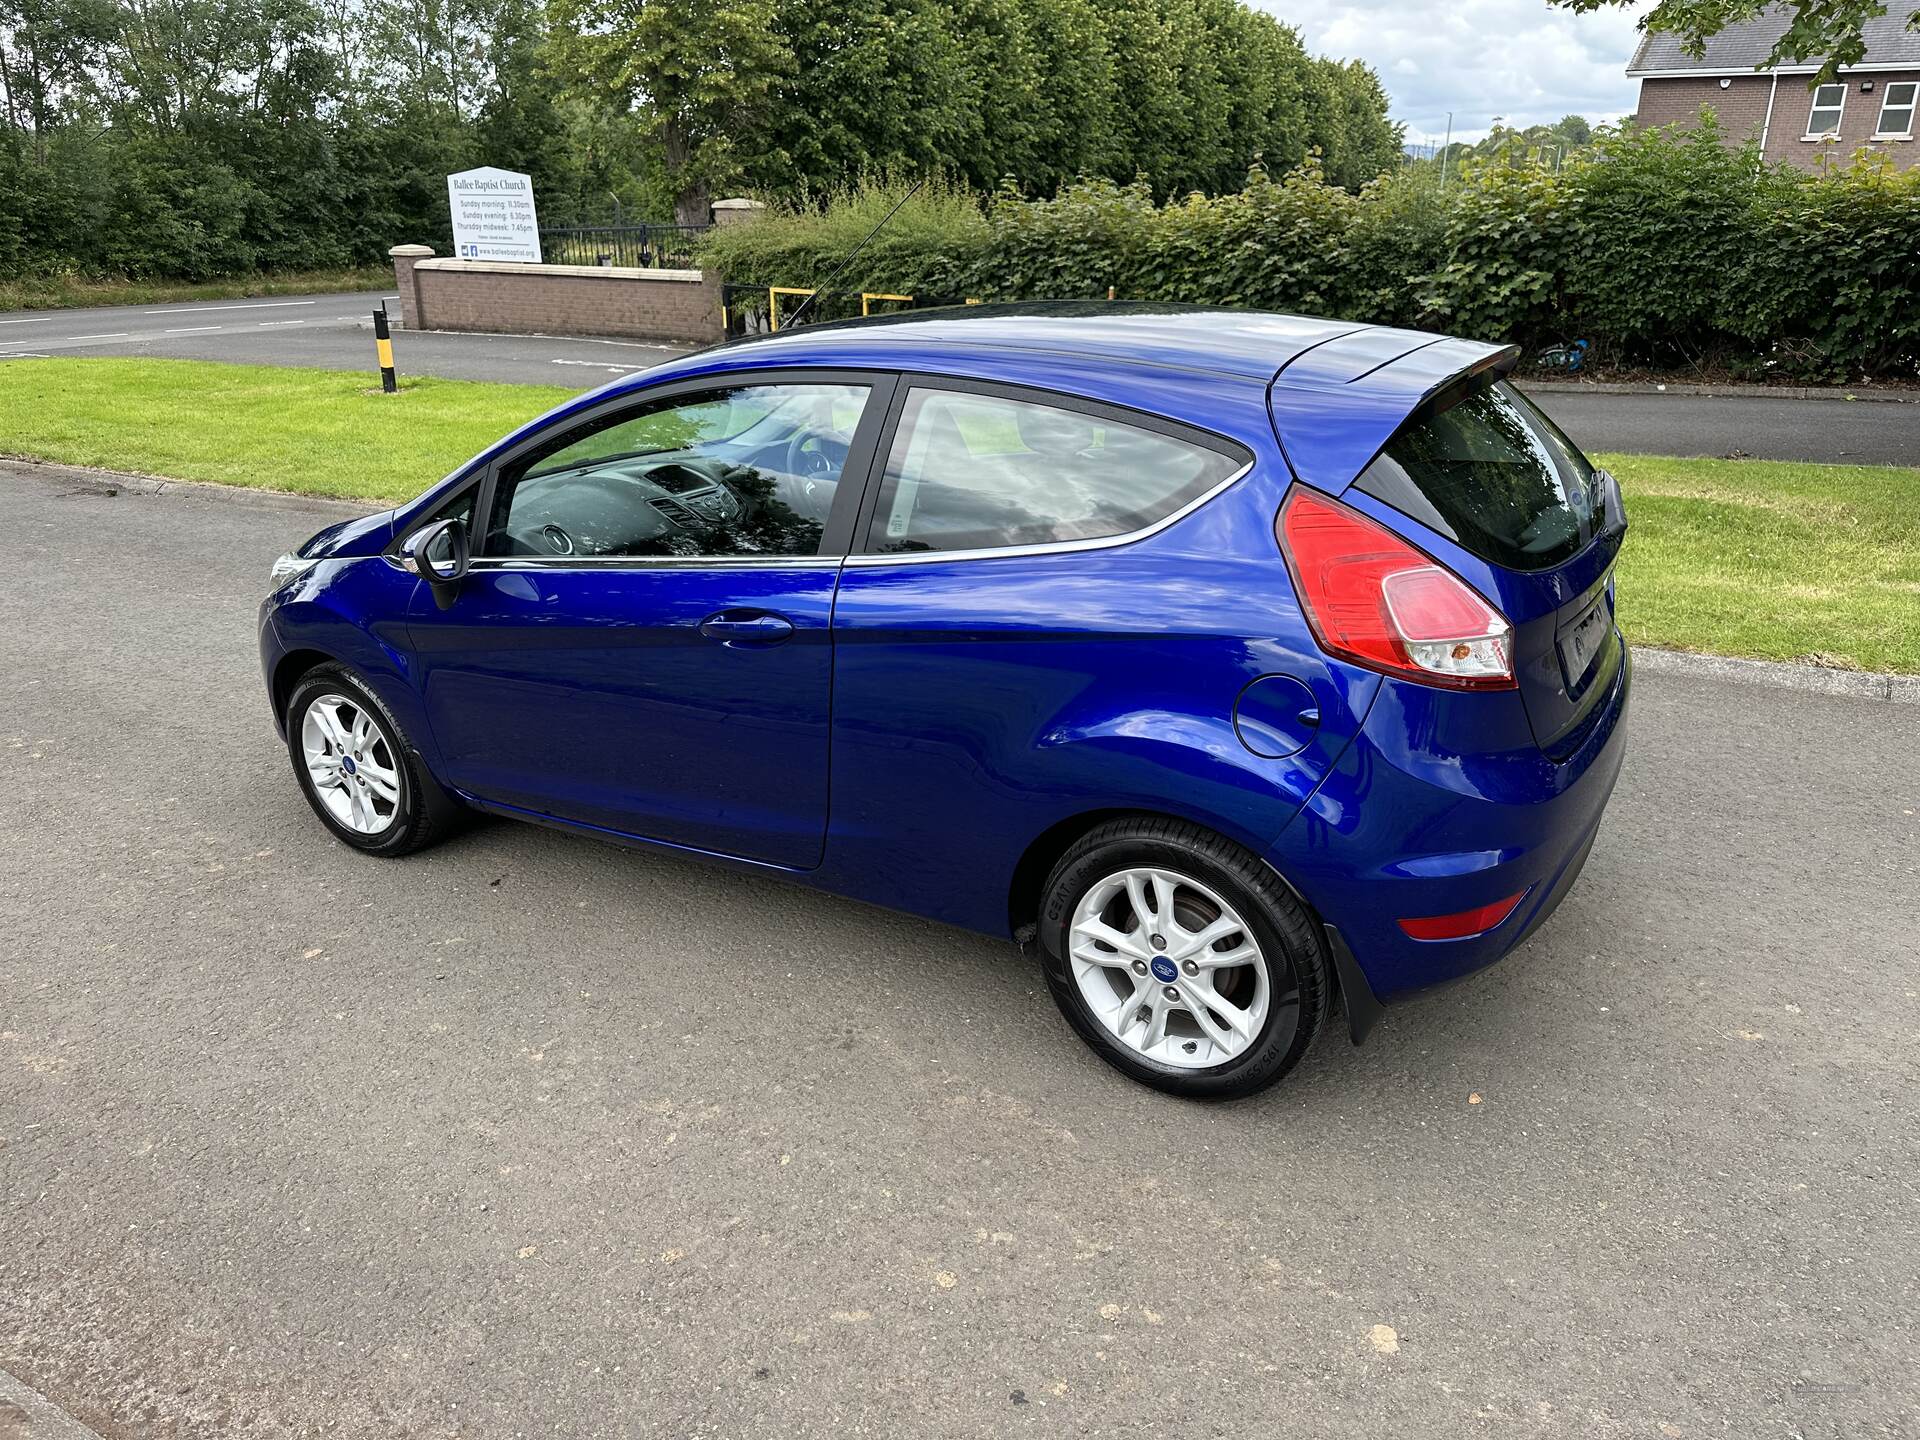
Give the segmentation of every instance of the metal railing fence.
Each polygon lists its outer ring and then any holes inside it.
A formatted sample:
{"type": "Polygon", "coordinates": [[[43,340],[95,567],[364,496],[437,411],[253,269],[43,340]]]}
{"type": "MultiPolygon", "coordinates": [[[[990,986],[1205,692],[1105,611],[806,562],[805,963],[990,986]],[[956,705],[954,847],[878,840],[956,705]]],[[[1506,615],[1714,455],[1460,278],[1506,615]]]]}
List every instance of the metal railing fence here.
{"type": "Polygon", "coordinates": [[[642,223],[598,226],[542,227],[539,233],[542,256],[546,263],[644,268],[693,268],[697,239],[711,227],[703,225],[658,224],[642,223]]]}

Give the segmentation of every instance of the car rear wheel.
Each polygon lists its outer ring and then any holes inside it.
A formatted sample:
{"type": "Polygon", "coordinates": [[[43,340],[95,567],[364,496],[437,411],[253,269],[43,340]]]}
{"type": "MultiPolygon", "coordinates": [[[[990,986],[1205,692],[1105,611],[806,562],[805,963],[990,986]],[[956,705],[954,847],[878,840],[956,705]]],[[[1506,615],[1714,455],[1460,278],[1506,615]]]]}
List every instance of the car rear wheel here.
{"type": "Polygon", "coordinates": [[[1201,1099],[1245,1096],[1275,1083],[1296,1065],[1326,1017],[1328,976],[1310,917],[1293,893],[1251,853],[1213,834],[1180,822],[1142,819],[1105,824],[1081,839],[1056,863],[1047,883],[1039,931],[1049,987],[1066,1018],[1103,1059],[1132,1078],[1164,1091],[1201,1099]]]}
{"type": "Polygon", "coordinates": [[[286,718],[288,745],[296,777],[312,809],[335,836],[353,848],[372,855],[397,856],[419,850],[442,838],[458,806],[426,773],[395,720],[362,679],[346,666],[326,663],[303,675],[290,696],[286,718]]]}

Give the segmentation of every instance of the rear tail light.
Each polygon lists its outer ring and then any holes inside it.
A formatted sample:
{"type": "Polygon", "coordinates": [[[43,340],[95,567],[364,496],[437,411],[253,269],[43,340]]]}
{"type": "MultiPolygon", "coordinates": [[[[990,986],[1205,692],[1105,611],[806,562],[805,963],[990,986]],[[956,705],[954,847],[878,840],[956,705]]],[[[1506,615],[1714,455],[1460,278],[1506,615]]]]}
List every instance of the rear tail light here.
{"type": "Polygon", "coordinates": [[[1502,900],[1466,911],[1446,915],[1400,919],[1397,924],[1412,939],[1429,941],[1462,939],[1478,935],[1495,928],[1509,916],[1527,892],[1523,891],[1502,900]]]}
{"type": "Polygon", "coordinates": [[[1281,544],[1290,564],[1309,624],[1323,649],[1368,668],[1434,685],[1464,689],[1515,689],[1511,627],[1504,617],[1461,579],[1380,524],[1324,496],[1296,486],[1283,507],[1279,525],[1281,544]]]}

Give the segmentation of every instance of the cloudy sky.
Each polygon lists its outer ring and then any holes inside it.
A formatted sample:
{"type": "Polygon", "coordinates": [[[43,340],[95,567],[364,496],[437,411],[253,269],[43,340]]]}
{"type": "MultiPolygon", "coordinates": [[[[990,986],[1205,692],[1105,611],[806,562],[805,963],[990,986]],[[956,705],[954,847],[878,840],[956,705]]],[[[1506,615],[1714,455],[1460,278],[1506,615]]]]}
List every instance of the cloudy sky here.
{"type": "Polygon", "coordinates": [[[1362,59],[1379,73],[1393,100],[1393,116],[1406,124],[1409,141],[1441,139],[1451,110],[1455,138],[1477,139],[1489,131],[1494,115],[1519,125],[1553,121],[1570,112],[1609,121],[1634,108],[1638,89],[1622,73],[1637,41],[1636,18],[1651,6],[1647,2],[1580,16],[1548,5],[1546,0],[1453,0],[1441,5],[1412,0],[1251,0],[1299,30],[1310,51],[1335,57],[1362,59]]]}

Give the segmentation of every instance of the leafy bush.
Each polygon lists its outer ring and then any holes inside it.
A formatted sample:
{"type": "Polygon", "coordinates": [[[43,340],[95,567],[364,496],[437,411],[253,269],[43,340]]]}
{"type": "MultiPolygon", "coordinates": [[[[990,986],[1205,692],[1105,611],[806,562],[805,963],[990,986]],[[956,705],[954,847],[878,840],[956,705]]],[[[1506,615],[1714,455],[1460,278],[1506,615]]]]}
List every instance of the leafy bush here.
{"type": "Polygon", "coordinates": [[[1897,173],[1885,157],[1865,157],[1853,164],[1835,169],[1815,182],[1794,187],[1725,300],[1734,321],[1745,334],[1773,339],[1784,353],[1772,357],[1782,369],[1835,381],[1863,374],[1914,374],[1920,355],[1920,168],[1897,173]]]}
{"type": "Polygon", "coordinates": [[[975,256],[989,236],[978,198],[965,188],[936,177],[907,199],[911,183],[882,177],[834,191],[812,203],[775,205],[749,223],[719,226],[707,233],[701,248],[703,262],[735,284],[809,286],[825,284],[850,253],[898,206],[898,210],[835,283],[835,288],[891,292],[951,293],[959,287],[961,275],[972,276],[975,256]]]}
{"type": "Polygon", "coordinates": [[[1498,166],[1486,170],[1455,192],[1447,218],[1445,263],[1418,281],[1417,311],[1440,328],[1474,337],[1531,340],[1552,335],[1566,311],[1563,290],[1568,258],[1579,250],[1579,237],[1570,215],[1572,198],[1552,171],[1498,166]]]}
{"type": "MultiPolygon", "coordinates": [[[[1916,373],[1920,356],[1920,167],[1903,173],[1873,154],[1815,175],[1764,163],[1752,149],[1727,147],[1706,114],[1697,129],[1606,133],[1559,172],[1495,161],[1470,167],[1444,192],[1431,166],[1386,175],[1356,193],[1326,183],[1315,157],[1278,180],[1257,169],[1237,192],[1155,201],[1150,186],[1084,178],[1050,199],[1026,200],[1010,187],[984,198],[950,184],[923,190],[846,269],[833,288],[1021,299],[1118,297],[1305,312],[1517,342],[1530,350],[1585,337],[1603,363],[1667,368],[1706,365],[1816,379],[1916,373]]],[[[757,285],[822,283],[902,195],[898,183],[868,184],[713,235],[702,260],[729,279],[757,285]]]]}

